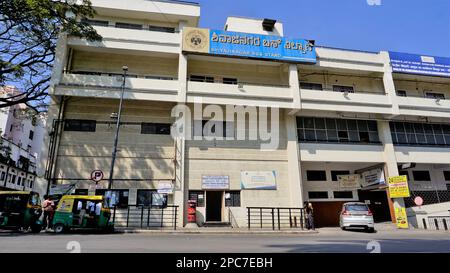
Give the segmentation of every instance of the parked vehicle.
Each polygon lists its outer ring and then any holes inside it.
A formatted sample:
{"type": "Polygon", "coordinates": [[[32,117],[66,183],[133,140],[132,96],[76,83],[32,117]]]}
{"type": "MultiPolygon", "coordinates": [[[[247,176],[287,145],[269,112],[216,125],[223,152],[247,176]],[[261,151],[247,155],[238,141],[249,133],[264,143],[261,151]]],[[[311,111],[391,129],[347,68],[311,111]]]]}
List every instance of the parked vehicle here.
{"type": "Polygon", "coordinates": [[[372,212],[366,204],[361,202],[350,202],[343,204],[342,209],[340,216],[340,227],[344,230],[348,228],[364,228],[370,232],[374,232],[374,220],[372,212]]]}
{"type": "Polygon", "coordinates": [[[17,230],[30,230],[36,233],[41,232],[43,224],[40,218],[42,214],[41,200],[38,193],[30,191],[0,191],[0,229],[17,230]]]}
{"type": "Polygon", "coordinates": [[[56,233],[62,233],[71,229],[88,229],[108,231],[109,232],[114,230],[113,224],[110,220],[111,216],[111,212],[109,208],[105,206],[104,197],[102,196],[74,195],[63,195],[59,201],[53,220],[53,228],[56,233]]]}

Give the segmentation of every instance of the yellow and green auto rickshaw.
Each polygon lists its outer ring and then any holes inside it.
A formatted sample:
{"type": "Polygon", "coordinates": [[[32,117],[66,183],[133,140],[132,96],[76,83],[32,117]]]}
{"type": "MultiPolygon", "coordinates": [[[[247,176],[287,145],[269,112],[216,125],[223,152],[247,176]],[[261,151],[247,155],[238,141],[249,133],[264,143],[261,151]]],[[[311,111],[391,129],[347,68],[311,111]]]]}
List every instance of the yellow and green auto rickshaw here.
{"type": "Polygon", "coordinates": [[[41,200],[38,193],[30,191],[0,191],[0,229],[11,230],[22,230],[26,231],[30,229],[33,232],[37,233],[41,231],[43,224],[40,218],[42,214],[41,200]]]}
{"type": "Polygon", "coordinates": [[[102,196],[74,195],[63,195],[58,203],[53,220],[53,228],[56,233],[61,233],[70,229],[95,229],[110,232],[114,231],[114,226],[111,221],[111,212],[109,208],[105,206],[104,197],[102,196]]]}

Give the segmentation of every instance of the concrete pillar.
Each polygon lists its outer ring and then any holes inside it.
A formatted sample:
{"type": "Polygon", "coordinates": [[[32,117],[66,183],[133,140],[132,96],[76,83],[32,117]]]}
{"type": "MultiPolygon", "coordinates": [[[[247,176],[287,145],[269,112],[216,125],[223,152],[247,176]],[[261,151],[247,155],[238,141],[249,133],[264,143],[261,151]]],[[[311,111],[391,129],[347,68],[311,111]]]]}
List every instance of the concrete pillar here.
{"type": "Polygon", "coordinates": [[[392,116],[396,116],[400,114],[399,112],[399,108],[397,100],[396,90],[393,78],[392,69],[390,62],[389,52],[381,52],[380,54],[384,64],[383,83],[385,91],[390,100],[392,104],[392,116]]]}
{"type": "MultiPolygon", "coordinates": [[[[179,84],[178,97],[177,99],[178,103],[186,103],[187,97],[187,79],[188,75],[187,74],[188,56],[182,53],[182,46],[180,46],[179,58],[178,71],[178,80],[179,84]]],[[[184,20],[179,23],[180,35],[180,45],[182,45],[183,41],[182,39],[183,29],[186,25],[187,24],[184,20]]]]}
{"type": "Polygon", "coordinates": [[[61,78],[66,66],[68,58],[67,37],[66,33],[61,33],[63,34],[60,34],[58,39],[55,51],[55,58],[52,70],[52,74],[50,82],[49,94],[52,94],[54,90],[54,86],[58,84],[61,80],[61,78]]]}
{"type": "Polygon", "coordinates": [[[301,109],[301,98],[300,87],[299,82],[298,69],[297,65],[293,64],[289,65],[289,83],[292,94],[293,100],[291,115],[292,114],[296,112],[301,109]]]}
{"type": "MultiPolygon", "coordinates": [[[[380,139],[384,146],[384,150],[383,154],[385,163],[386,182],[388,182],[389,177],[395,176],[399,175],[397,162],[393,143],[389,125],[389,121],[378,121],[378,128],[380,139]]],[[[393,202],[389,202],[390,209],[393,222],[395,221],[394,210],[395,207],[405,207],[404,198],[395,198],[393,199],[387,198],[393,202]]]]}
{"type": "Polygon", "coordinates": [[[285,121],[287,133],[287,147],[288,169],[288,179],[290,191],[290,206],[295,207],[302,207],[303,201],[303,188],[301,178],[301,173],[300,156],[297,135],[296,115],[291,115],[285,110],[285,121]]]}

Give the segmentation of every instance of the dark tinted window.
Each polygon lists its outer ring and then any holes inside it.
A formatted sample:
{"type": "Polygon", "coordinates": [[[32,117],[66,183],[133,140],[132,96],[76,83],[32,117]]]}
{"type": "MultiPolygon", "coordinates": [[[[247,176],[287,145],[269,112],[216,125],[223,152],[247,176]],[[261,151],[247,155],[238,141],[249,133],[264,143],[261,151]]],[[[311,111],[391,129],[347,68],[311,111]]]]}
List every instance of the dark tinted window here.
{"type": "Polygon", "coordinates": [[[328,192],[324,191],[310,191],[312,192],[308,192],[308,195],[309,199],[328,199],[328,192]]]}
{"type": "Polygon", "coordinates": [[[141,134],[153,134],[166,135],[170,135],[170,132],[171,124],[161,123],[142,123],[141,126],[141,134]]]}
{"type": "Polygon", "coordinates": [[[300,83],[300,87],[301,89],[316,90],[323,90],[322,84],[315,83],[301,82],[300,83]]]}
{"type": "Polygon", "coordinates": [[[397,90],[396,92],[397,96],[406,97],[407,97],[407,95],[406,91],[402,90],[397,90]]]}
{"type": "Polygon", "coordinates": [[[238,82],[239,81],[235,78],[223,78],[223,83],[226,84],[231,84],[236,85],[238,82]]]}
{"type": "Polygon", "coordinates": [[[339,199],[349,199],[353,198],[353,192],[351,191],[335,191],[333,192],[334,198],[339,199]]]}
{"type": "Polygon", "coordinates": [[[96,121],[94,120],[78,120],[72,119],[74,120],[65,120],[64,125],[64,131],[74,131],[91,132],[95,132],[96,130],[96,121]]]}
{"type": "Polygon", "coordinates": [[[351,211],[368,211],[368,209],[367,205],[361,204],[350,204],[345,206],[346,210],[351,211]]]}
{"type": "Polygon", "coordinates": [[[326,176],[326,172],[324,171],[309,170],[306,172],[307,176],[307,180],[310,181],[325,181],[327,180],[326,176]]]}
{"type": "Polygon", "coordinates": [[[337,85],[333,85],[333,91],[338,92],[344,92],[353,93],[354,91],[354,90],[353,86],[347,86],[337,85]]]}
{"type": "Polygon", "coordinates": [[[412,171],[413,177],[415,181],[431,181],[431,179],[429,171],[412,171]]]}
{"type": "Polygon", "coordinates": [[[165,32],[170,33],[175,33],[175,28],[171,27],[154,26],[150,25],[149,28],[150,31],[152,31],[165,32]]]}
{"type": "Polygon", "coordinates": [[[196,201],[197,207],[204,207],[205,205],[205,192],[203,191],[189,191],[189,199],[187,200],[191,200],[196,201]]]}
{"type": "Polygon", "coordinates": [[[444,175],[445,181],[450,181],[450,171],[444,171],[444,175]]]}
{"type": "Polygon", "coordinates": [[[102,26],[106,27],[110,24],[108,23],[110,22],[101,20],[96,20],[82,19],[81,21],[84,23],[86,23],[93,26],[102,26]]]}
{"type": "Polygon", "coordinates": [[[162,207],[166,207],[167,205],[167,194],[160,194],[155,190],[138,190],[137,193],[137,198],[136,205],[141,206],[162,207]]]}
{"type": "Polygon", "coordinates": [[[239,207],[241,206],[240,195],[240,191],[229,191],[225,192],[225,206],[228,207],[239,207]]]}
{"type": "Polygon", "coordinates": [[[132,29],[136,29],[139,30],[143,28],[142,25],[138,24],[127,23],[117,22],[116,22],[115,26],[118,28],[132,29]]]}

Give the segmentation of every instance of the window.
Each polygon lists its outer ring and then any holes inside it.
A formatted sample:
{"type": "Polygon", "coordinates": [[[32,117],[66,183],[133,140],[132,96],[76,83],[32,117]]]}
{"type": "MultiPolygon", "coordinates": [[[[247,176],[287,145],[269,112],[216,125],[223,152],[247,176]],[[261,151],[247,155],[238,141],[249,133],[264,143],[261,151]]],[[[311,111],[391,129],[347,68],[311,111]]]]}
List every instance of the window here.
{"type": "Polygon", "coordinates": [[[431,181],[431,179],[429,171],[412,171],[413,177],[415,182],[416,181],[431,181]]]}
{"type": "Polygon", "coordinates": [[[19,176],[17,179],[17,185],[21,186],[22,181],[22,177],[19,176]]]}
{"type": "Polygon", "coordinates": [[[445,95],[441,93],[430,92],[426,92],[425,94],[425,98],[440,99],[444,100],[445,99],[445,95]]]}
{"type": "MultiPolygon", "coordinates": [[[[126,207],[128,206],[129,198],[129,190],[115,189],[114,190],[110,190],[114,193],[116,201],[116,206],[121,208],[126,207]]],[[[106,189],[96,189],[95,194],[104,196],[106,191],[109,191],[106,189]]]]}
{"type": "Polygon", "coordinates": [[[150,25],[149,28],[150,31],[166,32],[169,33],[175,33],[175,28],[171,27],[167,27],[159,26],[150,25]]]}
{"type": "Polygon", "coordinates": [[[190,77],[190,81],[199,82],[203,82],[214,83],[214,77],[206,76],[195,75],[191,75],[190,77]]]}
{"type": "Polygon", "coordinates": [[[326,172],[325,171],[317,170],[309,170],[306,172],[307,176],[307,181],[327,181],[326,174],[326,172]]]}
{"type": "Polygon", "coordinates": [[[323,90],[322,84],[315,83],[301,82],[300,83],[300,87],[301,89],[314,90],[321,90],[319,91],[323,90]]]}
{"type": "Polygon", "coordinates": [[[223,83],[226,84],[231,84],[236,85],[238,84],[238,80],[235,78],[223,78],[223,83]]]}
{"type": "MultiPolygon", "coordinates": [[[[444,175],[445,181],[450,181],[450,171],[444,171],[444,175]]],[[[2,176],[3,178],[3,174],[2,172],[2,176]]]]}
{"type": "Polygon", "coordinates": [[[339,142],[344,143],[348,142],[355,143],[380,143],[378,134],[378,130],[376,121],[360,120],[335,119],[325,118],[297,117],[297,124],[298,140],[301,141],[328,142],[339,142]]]}
{"type": "Polygon", "coordinates": [[[391,122],[390,126],[393,143],[399,145],[409,145],[414,146],[419,145],[446,146],[450,146],[450,125],[446,124],[435,124],[421,123],[399,122],[391,122]]]}
{"type": "Polygon", "coordinates": [[[89,190],[87,189],[76,189],[75,191],[75,195],[87,195],[89,194],[89,190]]]}
{"type": "Polygon", "coordinates": [[[161,123],[142,123],[141,126],[141,134],[151,134],[166,135],[170,135],[170,132],[171,124],[161,123]]]}
{"type": "Polygon", "coordinates": [[[13,125],[11,123],[10,128],[10,133],[13,129],[13,125]]]}
{"type": "Polygon", "coordinates": [[[74,131],[91,132],[95,132],[96,130],[96,121],[94,120],[72,120],[68,119],[70,120],[65,120],[64,127],[64,131],[74,131]]]}
{"type": "Polygon", "coordinates": [[[328,192],[324,191],[310,191],[312,192],[308,192],[308,195],[309,199],[328,199],[328,192]]]}
{"type": "Polygon", "coordinates": [[[142,30],[143,28],[143,26],[139,24],[126,23],[120,22],[116,22],[116,25],[115,23],[116,28],[133,29],[142,30]]]}
{"type": "Polygon", "coordinates": [[[335,191],[333,192],[334,198],[339,199],[352,199],[353,197],[353,192],[351,191],[335,191]]]}
{"type": "Polygon", "coordinates": [[[199,207],[204,207],[205,205],[205,192],[203,191],[189,191],[189,200],[197,201],[196,202],[196,206],[199,207]]]}
{"type": "Polygon", "coordinates": [[[239,207],[241,206],[240,197],[240,191],[229,191],[225,192],[225,206],[228,207],[239,207]]]}
{"type": "Polygon", "coordinates": [[[167,202],[168,196],[167,194],[161,194],[156,191],[158,190],[138,190],[137,193],[137,200],[136,205],[141,206],[145,206],[158,207],[162,208],[167,206],[167,202]]]}
{"type": "Polygon", "coordinates": [[[33,140],[34,136],[34,132],[31,130],[30,129],[29,135],[29,139],[32,140],[33,140]]]}
{"type": "Polygon", "coordinates": [[[11,179],[10,183],[15,184],[16,182],[16,175],[12,175],[11,178],[11,179]]]}
{"type": "Polygon", "coordinates": [[[353,86],[345,86],[337,85],[333,85],[333,91],[337,92],[341,92],[354,93],[354,89],[353,86]]]}
{"type": "Polygon", "coordinates": [[[1,173],[0,180],[3,181],[4,181],[5,176],[5,172],[2,171],[1,173]]]}
{"type": "Polygon", "coordinates": [[[81,22],[94,26],[99,26],[108,27],[109,23],[108,21],[100,20],[94,20],[86,19],[82,19],[81,22]]]}
{"type": "Polygon", "coordinates": [[[397,90],[396,93],[397,96],[406,97],[407,97],[407,92],[403,90],[397,90]]]}
{"type": "Polygon", "coordinates": [[[332,169],[331,173],[332,181],[338,181],[338,176],[341,175],[346,175],[350,174],[350,171],[342,170],[337,170],[333,171],[332,169]]]}

